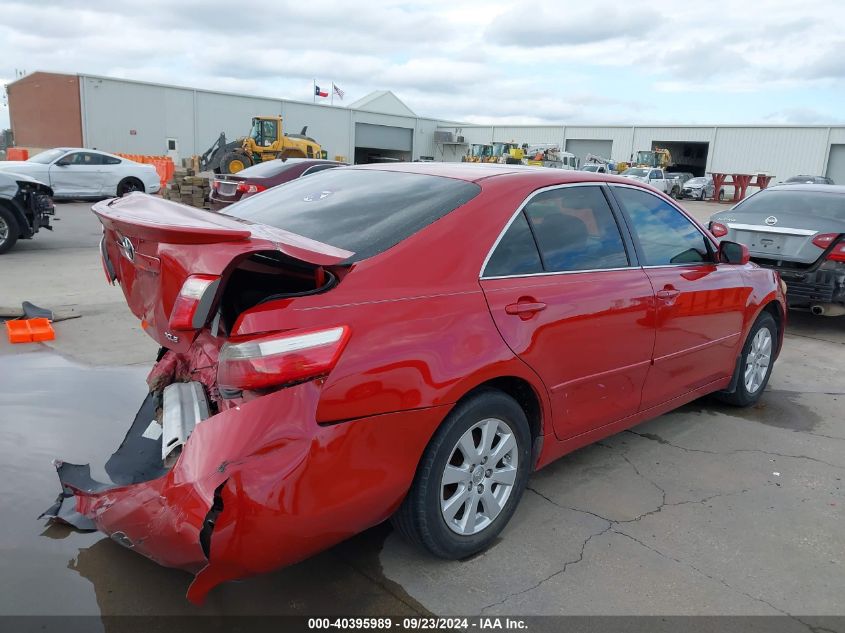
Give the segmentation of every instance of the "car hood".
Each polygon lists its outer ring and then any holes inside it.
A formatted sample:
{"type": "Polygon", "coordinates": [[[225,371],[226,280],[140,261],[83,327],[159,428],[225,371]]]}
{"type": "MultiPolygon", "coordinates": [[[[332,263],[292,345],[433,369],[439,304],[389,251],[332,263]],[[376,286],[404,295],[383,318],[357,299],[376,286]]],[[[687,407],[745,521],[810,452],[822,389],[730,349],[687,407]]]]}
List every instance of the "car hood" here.
{"type": "Polygon", "coordinates": [[[746,244],[752,256],[810,264],[816,261],[824,251],[811,242],[817,234],[834,233],[845,233],[845,222],[826,218],[810,217],[803,213],[779,211],[771,213],[763,211],[743,212],[738,208],[714,214],[711,218],[711,222],[718,222],[725,225],[729,231],[724,239],[746,244]]]}
{"type": "Polygon", "coordinates": [[[28,161],[0,161],[0,170],[5,171],[14,171],[22,168],[26,169],[28,168],[32,168],[33,163],[29,163],[28,161]]]}

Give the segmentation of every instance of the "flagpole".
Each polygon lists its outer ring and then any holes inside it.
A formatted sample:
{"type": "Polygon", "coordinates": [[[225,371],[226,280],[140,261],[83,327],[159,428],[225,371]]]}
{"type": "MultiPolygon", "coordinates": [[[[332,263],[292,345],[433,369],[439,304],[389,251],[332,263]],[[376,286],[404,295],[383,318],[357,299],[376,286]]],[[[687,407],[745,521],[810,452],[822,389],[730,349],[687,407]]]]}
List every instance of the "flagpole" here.
{"type": "Polygon", "coordinates": [[[332,81],[331,86],[332,86],[331,95],[331,100],[330,104],[333,106],[334,87],[334,83],[332,81]]]}
{"type": "Polygon", "coordinates": [[[314,78],[312,84],[312,99],[315,104],[316,102],[316,78],[314,78]]]}

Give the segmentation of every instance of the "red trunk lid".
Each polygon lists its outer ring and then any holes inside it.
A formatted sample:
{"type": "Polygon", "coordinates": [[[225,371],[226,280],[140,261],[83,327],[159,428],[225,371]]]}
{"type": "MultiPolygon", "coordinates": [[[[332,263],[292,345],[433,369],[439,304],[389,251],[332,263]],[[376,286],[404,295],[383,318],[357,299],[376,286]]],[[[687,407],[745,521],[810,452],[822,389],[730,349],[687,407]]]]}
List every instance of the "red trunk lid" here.
{"type": "Polygon", "coordinates": [[[133,194],[122,198],[99,202],[92,208],[104,227],[105,252],[132,312],[139,318],[148,334],[163,346],[179,351],[187,350],[197,332],[170,332],[168,325],[174,303],[184,281],[192,274],[217,275],[223,278],[217,293],[218,298],[226,282],[226,274],[233,262],[258,251],[277,251],[297,260],[319,266],[326,266],[339,263],[350,257],[352,253],[271,226],[251,223],[223,215],[211,213],[145,194],[133,194]]]}

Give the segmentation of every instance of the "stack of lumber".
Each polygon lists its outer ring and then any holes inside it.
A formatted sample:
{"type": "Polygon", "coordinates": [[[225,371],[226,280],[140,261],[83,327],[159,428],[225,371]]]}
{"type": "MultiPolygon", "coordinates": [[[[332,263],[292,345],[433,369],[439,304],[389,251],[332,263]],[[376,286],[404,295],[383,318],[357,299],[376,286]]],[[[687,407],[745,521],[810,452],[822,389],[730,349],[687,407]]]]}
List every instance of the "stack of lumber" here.
{"type": "Polygon", "coordinates": [[[197,176],[195,170],[191,168],[183,168],[174,170],[173,179],[168,184],[163,193],[165,198],[199,208],[208,208],[208,201],[210,190],[210,182],[208,178],[197,176]]]}

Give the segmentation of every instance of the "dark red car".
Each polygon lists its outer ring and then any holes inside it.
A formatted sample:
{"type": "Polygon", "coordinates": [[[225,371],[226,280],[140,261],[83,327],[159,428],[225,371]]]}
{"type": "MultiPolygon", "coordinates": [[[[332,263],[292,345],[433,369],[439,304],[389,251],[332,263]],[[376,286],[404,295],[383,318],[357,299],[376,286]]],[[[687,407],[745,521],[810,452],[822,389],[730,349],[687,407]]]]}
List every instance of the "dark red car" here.
{"type": "Polygon", "coordinates": [[[218,211],[243,198],[306,175],[310,175],[324,170],[347,165],[341,162],[317,159],[297,158],[290,158],[283,160],[279,159],[263,162],[247,168],[235,174],[228,174],[217,176],[213,182],[210,197],[210,209],[218,211]]]}
{"type": "Polygon", "coordinates": [[[88,466],[57,465],[64,492],[47,514],[82,528],[95,529],[163,565],[183,568],[197,574],[187,595],[198,602],[217,584],[296,562],[391,517],[401,534],[442,558],[463,558],[489,545],[513,514],[530,474],[566,453],[713,392],[735,405],[748,405],[760,398],[782,344],[787,308],[778,274],[749,262],[746,247],[716,240],[665,195],[627,179],[584,172],[499,165],[404,163],[329,170],[248,199],[218,215],[142,194],[100,203],[93,208],[104,226],[102,258],[109,281],[119,281],[131,309],[162,349],[148,379],[150,391],[122,445],[105,465],[113,483],[92,481],[88,466]]]}

